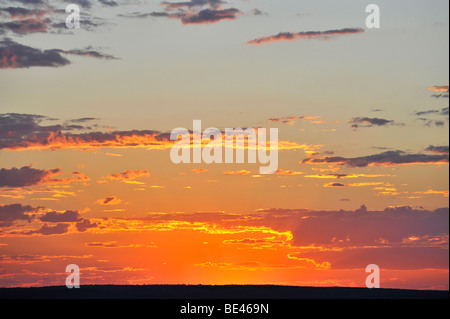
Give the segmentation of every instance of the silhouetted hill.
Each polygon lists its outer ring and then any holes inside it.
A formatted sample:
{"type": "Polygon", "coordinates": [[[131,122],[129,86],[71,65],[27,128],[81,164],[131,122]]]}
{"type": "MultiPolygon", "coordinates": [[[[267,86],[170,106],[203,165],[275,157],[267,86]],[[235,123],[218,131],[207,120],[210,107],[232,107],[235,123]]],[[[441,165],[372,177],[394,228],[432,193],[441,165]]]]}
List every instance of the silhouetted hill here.
{"type": "Polygon", "coordinates": [[[79,289],[69,289],[64,286],[58,287],[26,288],[0,288],[0,299],[154,299],[158,300],[171,299],[187,299],[192,300],[199,299],[246,300],[307,299],[449,299],[449,291],[429,291],[388,289],[342,288],[337,287],[327,288],[305,287],[275,286],[266,285],[262,286],[186,286],[182,285],[174,286],[169,285],[147,286],[118,286],[114,285],[96,286],[83,286],[79,289]]]}

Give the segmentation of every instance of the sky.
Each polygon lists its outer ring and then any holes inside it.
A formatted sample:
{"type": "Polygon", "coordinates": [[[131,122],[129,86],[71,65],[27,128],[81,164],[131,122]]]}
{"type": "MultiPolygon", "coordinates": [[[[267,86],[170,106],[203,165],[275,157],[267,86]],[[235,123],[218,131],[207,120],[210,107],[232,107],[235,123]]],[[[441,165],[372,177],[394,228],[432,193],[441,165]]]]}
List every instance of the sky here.
{"type": "Polygon", "coordinates": [[[377,1],[247,0],[126,1],[114,0],[0,0],[0,287],[19,287],[65,285],[67,264],[79,265],[82,284],[263,284],[364,287],[369,263],[381,268],[382,288],[449,289],[449,61],[449,2],[442,0],[377,1]],[[275,175],[260,175],[259,164],[174,164],[170,157],[170,132],[176,128],[193,129],[193,120],[202,120],[202,128],[277,128],[279,132],[279,165],[275,175]],[[366,7],[373,2],[380,7],[380,29],[366,27],[366,7]],[[80,29],[66,27],[66,5],[77,4],[80,9],[80,29]]]}

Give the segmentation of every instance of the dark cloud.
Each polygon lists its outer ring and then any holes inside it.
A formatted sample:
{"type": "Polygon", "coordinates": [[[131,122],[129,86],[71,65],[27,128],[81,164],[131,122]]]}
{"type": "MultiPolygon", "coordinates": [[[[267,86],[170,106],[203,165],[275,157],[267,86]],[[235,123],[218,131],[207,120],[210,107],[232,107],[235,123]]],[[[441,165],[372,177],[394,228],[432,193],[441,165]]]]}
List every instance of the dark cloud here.
{"type": "Polygon", "coordinates": [[[162,2],[161,5],[172,9],[189,8],[200,7],[208,5],[211,7],[216,8],[220,7],[222,4],[226,4],[226,1],[218,0],[190,0],[192,1],[180,2],[162,2]]]}
{"type": "MultiPolygon", "coordinates": [[[[94,1],[86,0],[63,0],[65,3],[70,4],[75,4],[83,8],[91,8],[93,4],[94,1]]],[[[99,2],[103,2],[101,1],[99,0],[99,2]]],[[[104,2],[108,2],[110,1],[106,1],[104,2]]]]}
{"type": "Polygon", "coordinates": [[[325,40],[330,39],[336,36],[351,34],[363,33],[365,29],[353,28],[345,28],[337,30],[317,31],[312,31],[295,33],[287,32],[277,34],[277,35],[259,38],[247,42],[247,44],[255,44],[257,45],[266,44],[279,41],[293,41],[305,39],[320,39],[325,40]]]}
{"type": "Polygon", "coordinates": [[[18,221],[21,220],[30,222],[33,217],[39,210],[39,208],[35,208],[30,206],[24,206],[20,204],[14,204],[10,205],[0,205],[0,227],[8,227],[12,226],[14,221],[18,221]]]}
{"type": "Polygon", "coordinates": [[[56,175],[61,173],[60,169],[46,170],[41,170],[32,168],[28,166],[26,166],[19,169],[18,168],[6,169],[4,168],[0,169],[0,187],[20,187],[33,186],[48,183],[51,179],[52,176],[56,175]]]}
{"type": "Polygon", "coordinates": [[[110,0],[98,0],[102,5],[111,7],[115,7],[119,5],[117,2],[110,0]]]}
{"type": "Polygon", "coordinates": [[[17,2],[22,4],[25,5],[31,4],[32,5],[42,5],[47,3],[47,0],[7,0],[9,1],[4,0],[3,2],[17,2]]]}
{"type": "Polygon", "coordinates": [[[448,155],[449,153],[449,146],[436,146],[430,145],[429,147],[425,149],[425,151],[438,154],[448,155]]]}
{"type": "Polygon", "coordinates": [[[89,48],[82,50],[62,50],[58,49],[42,50],[17,43],[9,39],[0,40],[0,58],[0,69],[15,68],[46,67],[61,67],[70,64],[71,62],[63,56],[64,54],[71,55],[87,56],[96,58],[107,59],[116,59],[112,56],[103,54],[89,48]]]}
{"type": "Polygon", "coordinates": [[[251,13],[252,15],[257,16],[264,16],[269,15],[265,12],[264,12],[261,10],[257,8],[256,8],[252,10],[251,13]]]}
{"type": "Polygon", "coordinates": [[[353,119],[348,123],[352,124],[353,129],[354,128],[364,127],[385,126],[396,125],[395,121],[379,118],[358,117],[353,119]]]}
{"type": "Polygon", "coordinates": [[[314,252],[307,252],[289,255],[302,259],[310,259],[320,264],[326,262],[330,264],[332,269],[352,269],[359,268],[364,269],[367,265],[376,263],[384,269],[397,270],[439,269],[448,269],[449,265],[449,255],[448,250],[438,247],[373,247],[357,248],[359,247],[340,251],[314,252]]]}
{"type": "Polygon", "coordinates": [[[438,126],[442,126],[445,124],[444,121],[440,120],[432,120],[428,118],[423,117],[426,116],[442,116],[447,118],[448,121],[449,111],[449,107],[444,107],[446,108],[438,109],[430,109],[428,110],[415,112],[414,115],[419,117],[418,120],[423,121],[424,125],[426,126],[430,126],[434,125],[438,126]]]}
{"type": "Polygon", "coordinates": [[[311,259],[317,263],[328,262],[333,269],[345,269],[364,268],[368,264],[377,264],[386,269],[448,269],[448,232],[449,212],[448,208],[431,211],[414,209],[408,206],[389,208],[383,211],[376,211],[348,212],[344,211],[336,212],[316,212],[312,214],[305,214],[309,218],[303,218],[293,232],[295,245],[302,246],[313,245],[334,248],[329,250],[305,251],[290,255],[301,260],[302,258],[311,259]]]}
{"type": "Polygon", "coordinates": [[[438,110],[426,110],[428,111],[424,111],[416,112],[415,115],[417,116],[421,116],[433,114],[438,114],[441,112],[438,110]]]}
{"type": "MultiPolygon", "coordinates": [[[[340,268],[347,258],[351,258],[353,252],[363,253],[367,249],[375,253],[370,261],[366,263],[366,259],[359,261],[365,264],[355,264],[351,259],[351,269],[363,269],[369,264],[390,265],[385,268],[398,269],[427,268],[435,267],[441,269],[447,269],[444,260],[448,260],[449,208],[443,208],[432,211],[408,206],[400,207],[390,207],[383,210],[370,210],[363,204],[361,207],[353,211],[338,210],[334,211],[316,211],[301,209],[272,209],[260,210],[247,216],[238,217],[232,214],[223,213],[189,214],[150,214],[141,222],[160,223],[164,224],[168,221],[180,221],[192,223],[209,223],[217,227],[231,230],[235,227],[266,227],[279,232],[290,232],[293,236],[289,243],[292,250],[291,256],[298,258],[308,258],[308,253],[317,252],[312,260],[319,264],[326,262],[331,263],[331,268],[340,268]],[[421,248],[414,251],[424,253],[415,256],[411,248],[421,248]],[[399,256],[405,256],[405,262],[401,265],[399,256]],[[394,258],[397,262],[387,263],[388,258],[394,258]],[[424,256],[435,256],[429,260],[422,260],[424,256]],[[294,252],[298,246],[298,253],[294,252]],[[380,254],[383,250],[386,254],[380,254]]],[[[258,246],[258,242],[247,240],[246,244],[258,246]]],[[[273,240],[287,240],[281,236],[273,240]]]]}
{"type": "Polygon", "coordinates": [[[38,16],[43,14],[45,12],[43,11],[34,9],[30,9],[22,7],[8,7],[4,8],[0,8],[0,12],[4,12],[8,13],[11,17],[22,17],[20,18],[36,15],[38,16]]]}
{"type": "Polygon", "coordinates": [[[305,164],[331,164],[342,165],[350,167],[386,166],[424,164],[440,164],[449,163],[449,159],[448,155],[439,155],[417,154],[409,154],[399,150],[394,151],[389,151],[378,154],[360,157],[351,158],[339,157],[309,158],[305,159],[300,163],[305,164]]]}
{"type": "Polygon", "coordinates": [[[345,187],[348,185],[341,183],[332,183],[327,185],[329,186],[327,187],[345,187]]]}
{"type": "Polygon", "coordinates": [[[0,57],[3,57],[0,61],[0,69],[15,68],[43,67],[61,67],[70,64],[70,61],[61,55],[61,50],[52,49],[50,50],[41,50],[17,43],[9,39],[0,40],[0,57]]]}
{"type": "Polygon", "coordinates": [[[43,222],[60,223],[60,222],[65,223],[75,222],[79,222],[83,220],[80,215],[78,211],[68,210],[63,213],[54,212],[54,211],[47,213],[38,219],[43,222]]]}
{"type": "Polygon", "coordinates": [[[100,226],[100,224],[95,222],[92,222],[88,219],[84,219],[80,222],[75,224],[76,227],[79,232],[83,232],[87,231],[87,230],[92,228],[96,228],[100,226]]]}
{"type": "Polygon", "coordinates": [[[83,123],[92,121],[96,121],[100,119],[96,118],[87,117],[85,118],[73,119],[68,122],[77,123],[83,123]]]}
{"type": "Polygon", "coordinates": [[[435,94],[431,95],[431,97],[439,99],[440,98],[449,98],[449,94],[447,93],[445,94],[435,94]]]}
{"type": "Polygon", "coordinates": [[[39,230],[25,232],[25,234],[29,235],[38,234],[46,236],[53,235],[59,235],[67,233],[69,229],[70,225],[70,224],[63,223],[59,223],[53,226],[49,226],[48,224],[44,224],[39,230]]]}
{"type": "Polygon", "coordinates": [[[418,118],[417,120],[421,121],[425,127],[431,127],[435,126],[437,127],[441,127],[445,126],[445,121],[441,120],[433,120],[425,118],[418,118]]]}
{"type": "Polygon", "coordinates": [[[33,149],[57,149],[72,148],[85,149],[105,147],[117,148],[124,147],[166,148],[173,146],[173,141],[170,141],[170,134],[157,131],[143,130],[100,132],[90,130],[91,126],[87,126],[71,125],[69,121],[64,124],[55,124],[53,120],[51,125],[44,125],[43,122],[52,120],[47,117],[38,115],[9,113],[7,114],[0,114],[0,149],[16,150],[33,149]],[[73,133],[80,130],[85,130],[85,133],[73,133]]]}
{"type": "Polygon", "coordinates": [[[241,11],[235,8],[230,8],[222,10],[209,9],[205,9],[197,13],[193,14],[186,14],[181,17],[182,24],[206,24],[215,23],[224,20],[233,20],[237,18],[241,11]]]}
{"type": "Polygon", "coordinates": [[[72,55],[85,56],[102,59],[106,59],[108,60],[113,59],[117,59],[116,57],[109,55],[104,54],[97,51],[92,50],[91,46],[87,48],[82,50],[68,50],[64,51],[62,50],[59,52],[66,54],[72,55]]]}
{"type": "Polygon", "coordinates": [[[158,17],[169,17],[172,15],[166,12],[150,12],[146,13],[138,12],[132,12],[134,13],[124,14],[118,14],[119,17],[130,18],[139,18],[158,17]]]}
{"type": "Polygon", "coordinates": [[[184,25],[193,24],[210,24],[219,22],[225,20],[235,20],[242,12],[235,8],[222,8],[222,5],[228,3],[220,0],[190,0],[192,1],[180,2],[162,2],[161,4],[166,10],[162,12],[151,12],[147,13],[137,12],[129,14],[118,14],[122,17],[135,18],[160,17],[165,17],[180,20],[184,25]],[[205,6],[209,6],[209,8],[204,8],[205,6]]]}

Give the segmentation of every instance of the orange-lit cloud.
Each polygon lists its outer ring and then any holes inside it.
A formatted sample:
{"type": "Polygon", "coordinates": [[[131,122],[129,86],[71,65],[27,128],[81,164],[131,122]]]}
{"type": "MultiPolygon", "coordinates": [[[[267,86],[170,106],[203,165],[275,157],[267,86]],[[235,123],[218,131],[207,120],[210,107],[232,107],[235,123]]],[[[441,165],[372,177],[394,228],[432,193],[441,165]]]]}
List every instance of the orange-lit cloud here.
{"type": "Polygon", "coordinates": [[[371,178],[386,177],[390,177],[393,175],[379,174],[321,174],[319,175],[306,175],[305,178],[327,179],[346,179],[365,178],[371,178]]]}
{"type": "Polygon", "coordinates": [[[448,190],[444,191],[438,191],[430,189],[424,192],[415,192],[415,194],[426,195],[439,195],[445,197],[449,197],[449,192],[448,190]]]}
{"type": "Polygon", "coordinates": [[[243,170],[237,171],[228,170],[223,172],[224,175],[238,175],[243,176],[251,174],[251,172],[247,170],[243,170]]]}
{"type": "Polygon", "coordinates": [[[428,89],[436,92],[449,92],[449,85],[445,85],[447,86],[433,86],[428,89]]]}
{"type": "Polygon", "coordinates": [[[348,184],[333,182],[335,183],[329,183],[324,185],[324,187],[328,188],[337,187],[360,187],[373,186],[382,185],[385,183],[381,182],[363,183],[356,183],[348,184]]]}
{"type": "Polygon", "coordinates": [[[206,169],[202,169],[199,168],[195,169],[190,170],[196,174],[200,174],[208,172],[208,170],[206,169]]]}
{"type": "Polygon", "coordinates": [[[315,39],[326,40],[330,39],[336,36],[352,34],[363,33],[364,31],[363,29],[349,28],[337,30],[319,31],[314,31],[294,33],[289,32],[281,33],[277,35],[259,38],[251,41],[247,42],[247,44],[254,44],[258,45],[267,44],[274,42],[283,41],[293,41],[306,39],[307,40],[315,39]]]}
{"type": "Polygon", "coordinates": [[[146,177],[150,176],[150,173],[146,170],[126,170],[126,171],[114,174],[111,174],[107,176],[108,179],[114,181],[125,181],[125,182],[129,181],[133,181],[138,178],[142,177],[146,177]]]}
{"type": "Polygon", "coordinates": [[[275,174],[277,175],[288,176],[302,175],[305,173],[301,172],[289,170],[286,170],[278,169],[275,174]]]}

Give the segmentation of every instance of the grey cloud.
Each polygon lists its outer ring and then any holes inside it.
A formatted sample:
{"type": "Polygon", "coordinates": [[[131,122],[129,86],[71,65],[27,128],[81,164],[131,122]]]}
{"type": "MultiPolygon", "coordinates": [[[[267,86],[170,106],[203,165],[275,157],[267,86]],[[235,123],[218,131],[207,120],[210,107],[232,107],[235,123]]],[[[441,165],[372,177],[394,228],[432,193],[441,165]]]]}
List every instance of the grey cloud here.
{"type": "Polygon", "coordinates": [[[60,169],[48,170],[41,170],[32,168],[28,166],[26,166],[19,169],[18,168],[6,169],[4,168],[0,169],[0,187],[22,187],[38,185],[44,182],[51,176],[60,173],[60,169]]]}
{"type": "Polygon", "coordinates": [[[14,221],[22,220],[26,221],[31,222],[32,217],[38,212],[39,208],[35,208],[30,206],[24,206],[20,204],[13,204],[9,205],[0,205],[0,227],[8,227],[12,226],[14,221]]]}
{"type": "Polygon", "coordinates": [[[62,222],[66,223],[71,222],[78,222],[82,221],[82,219],[78,211],[68,210],[63,213],[54,212],[49,212],[38,219],[43,222],[59,223],[62,222]]]}
{"type": "Polygon", "coordinates": [[[349,123],[352,124],[353,129],[354,128],[365,127],[372,127],[376,126],[381,127],[381,126],[400,125],[395,123],[395,122],[396,121],[379,118],[359,117],[357,117],[352,119],[349,123]]]}
{"type": "Polygon", "coordinates": [[[449,153],[449,146],[435,146],[431,145],[425,149],[425,151],[434,153],[439,154],[444,154],[448,155],[449,153]]]}
{"type": "Polygon", "coordinates": [[[350,167],[354,167],[383,166],[390,166],[412,164],[432,164],[449,163],[449,159],[448,155],[411,154],[406,153],[403,151],[398,150],[394,151],[389,151],[378,154],[353,158],[337,157],[311,158],[303,159],[302,164],[331,164],[342,165],[350,167]]]}
{"type": "Polygon", "coordinates": [[[6,69],[38,67],[60,67],[68,65],[71,63],[63,54],[72,55],[87,56],[95,58],[108,59],[115,59],[115,57],[94,51],[89,48],[82,50],[62,50],[58,49],[42,50],[17,43],[10,39],[5,39],[0,41],[0,54],[3,58],[0,62],[0,69],[6,69]]]}

